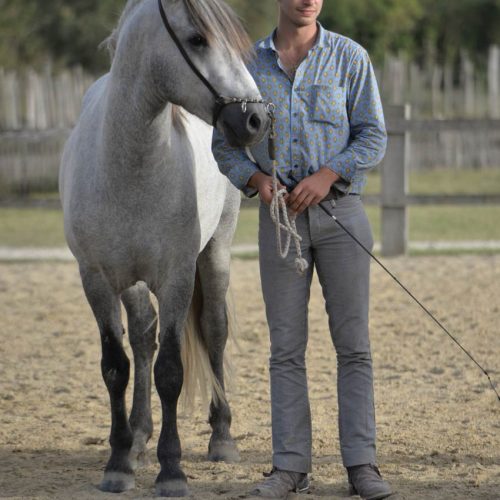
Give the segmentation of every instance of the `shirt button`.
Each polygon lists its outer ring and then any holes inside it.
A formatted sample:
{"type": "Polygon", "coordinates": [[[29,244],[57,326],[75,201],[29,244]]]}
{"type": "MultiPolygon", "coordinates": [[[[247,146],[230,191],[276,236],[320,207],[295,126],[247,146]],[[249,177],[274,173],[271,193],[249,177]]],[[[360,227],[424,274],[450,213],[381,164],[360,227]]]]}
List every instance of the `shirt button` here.
{"type": "Polygon", "coordinates": [[[296,163],[293,167],[294,169],[298,169],[298,165],[296,163]]]}
{"type": "Polygon", "coordinates": [[[294,143],[297,143],[298,141],[297,137],[296,139],[295,137],[293,140],[294,143]]]}

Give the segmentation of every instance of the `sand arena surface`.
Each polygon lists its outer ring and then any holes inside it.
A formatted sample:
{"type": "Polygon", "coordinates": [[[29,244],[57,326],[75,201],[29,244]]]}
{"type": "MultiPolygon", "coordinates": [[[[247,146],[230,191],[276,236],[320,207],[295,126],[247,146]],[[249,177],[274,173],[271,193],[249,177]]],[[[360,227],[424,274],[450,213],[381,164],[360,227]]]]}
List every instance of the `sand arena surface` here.
{"type": "MultiPolygon", "coordinates": [[[[120,495],[104,494],[96,490],[108,455],[109,410],[107,392],[100,376],[100,344],[95,322],[83,295],[75,263],[0,264],[0,498],[81,499],[152,498],[158,466],[155,453],[160,417],[158,396],[153,394],[155,432],[150,447],[151,464],[137,472],[135,490],[120,495]]],[[[500,406],[480,371],[379,268],[372,267],[371,331],[375,373],[379,463],[383,472],[404,499],[489,499],[500,498],[500,406]]],[[[209,435],[206,409],[201,406],[191,414],[180,414],[179,425],[183,448],[183,467],[189,478],[192,499],[241,498],[270,466],[271,450],[268,378],[268,341],[256,261],[233,260],[232,287],[239,325],[239,352],[233,348],[232,358],[237,370],[235,387],[229,396],[233,412],[233,435],[237,440],[243,461],[238,465],[215,464],[205,461],[209,435]]],[[[500,384],[500,256],[475,256],[403,258],[384,260],[399,277],[431,308],[490,371],[493,379],[500,384]]],[[[311,495],[304,498],[346,498],[347,488],[338,448],[334,353],[326,326],[320,290],[315,280],[311,301],[308,370],[314,426],[314,468],[311,495]]]]}

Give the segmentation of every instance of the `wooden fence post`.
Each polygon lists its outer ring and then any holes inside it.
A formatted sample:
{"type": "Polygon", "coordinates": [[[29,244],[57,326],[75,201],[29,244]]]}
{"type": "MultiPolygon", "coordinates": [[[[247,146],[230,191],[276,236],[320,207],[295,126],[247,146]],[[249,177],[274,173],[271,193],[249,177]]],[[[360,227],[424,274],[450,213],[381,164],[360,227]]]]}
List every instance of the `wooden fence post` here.
{"type": "Polygon", "coordinates": [[[488,104],[489,116],[492,118],[500,118],[500,48],[497,44],[490,47],[489,53],[488,74],[488,104]]]}
{"type": "Polygon", "coordinates": [[[386,155],[381,170],[381,199],[382,215],[381,232],[382,255],[387,256],[400,255],[406,253],[408,240],[408,218],[406,204],[406,196],[408,192],[408,172],[410,141],[410,133],[404,129],[404,121],[411,119],[411,108],[409,104],[402,106],[385,106],[385,112],[387,127],[389,135],[386,155]]]}

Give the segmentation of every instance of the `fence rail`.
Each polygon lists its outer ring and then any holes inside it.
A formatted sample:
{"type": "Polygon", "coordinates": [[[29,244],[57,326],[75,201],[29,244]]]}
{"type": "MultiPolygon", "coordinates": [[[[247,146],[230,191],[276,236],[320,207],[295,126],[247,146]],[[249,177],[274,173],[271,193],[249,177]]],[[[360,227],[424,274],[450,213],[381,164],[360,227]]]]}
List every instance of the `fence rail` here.
{"type": "Polygon", "coordinates": [[[434,133],[460,130],[468,132],[474,130],[500,130],[500,120],[412,120],[411,115],[411,106],[386,106],[386,119],[389,136],[387,153],[381,167],[382,180],[380,202],[382,213],[382,254],[388,256],[398,255],[406,253],[408,246],[408,217],[407,206],[412,205],[430,205],[449,204],[453,205],[474,204],[500,204],[500,194],[478,195],[444,195],[440,194],[426,195],[412,195],[408,194],[410,156],[412,147],[411,134],[415,131],[425,130],[434,133]]]}

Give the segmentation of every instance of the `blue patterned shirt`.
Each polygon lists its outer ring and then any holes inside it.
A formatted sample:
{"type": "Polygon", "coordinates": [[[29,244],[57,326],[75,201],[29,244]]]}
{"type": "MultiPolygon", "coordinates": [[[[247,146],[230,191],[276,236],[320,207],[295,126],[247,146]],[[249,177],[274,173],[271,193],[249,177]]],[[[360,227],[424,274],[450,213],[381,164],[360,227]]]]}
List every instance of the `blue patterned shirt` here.
{"type": "MultiPolygon", "coordinates": [[[[249,70],[256,82],[264,100],[273,102],[276,106],[277,157],[278,173],[281,179],[289,185],[295,184],[287,177],[291,173],[298,181],[322,167],[328,167],[341,177],[334,185],[342,192],[361,193],[366,181],[366,172],[381,161],[384,155],[387,139],[382,108],[375,75],[367,52],[357,43],[343,36],[327,31],[320,24],[316,42],[298,68],[293,82],[282,68],[274,42],[274,34],[256,43],[256,56],[249,66],[249,70]]],[[[249,180],[259,169],[250,157],[256,161],[263,172],[271,174],[272,165],[268,155],[267,139],[252,147],[250,156],[243,149],[230,147],[221,133],[215,130],[213,140],[213,153],[221,171],[238,188],[250,197],[257,192],[246,185],[249,180]]]]}

